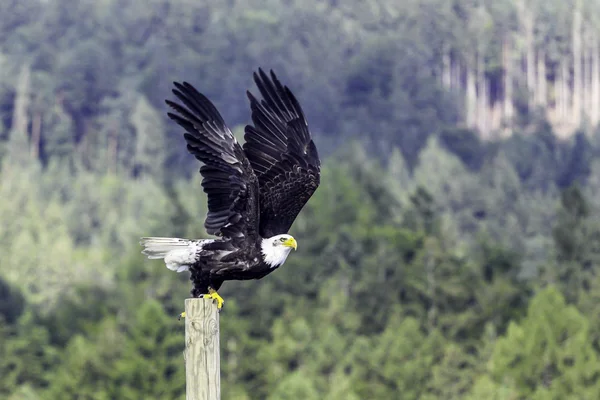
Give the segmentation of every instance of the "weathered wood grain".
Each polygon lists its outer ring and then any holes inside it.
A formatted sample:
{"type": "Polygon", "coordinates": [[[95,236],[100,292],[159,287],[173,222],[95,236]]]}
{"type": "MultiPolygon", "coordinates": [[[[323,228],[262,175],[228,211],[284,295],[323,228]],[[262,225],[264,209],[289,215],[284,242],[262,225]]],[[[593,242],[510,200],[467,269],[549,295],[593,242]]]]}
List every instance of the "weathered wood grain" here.
{"type": "Polygon", "coordinates": [[[186,400],[220,400],[220,350],[219,327],[219,314],[216,306],[211,299],[197,298],[187,298],[185,302],[185,349],[184,354],[186,369],[186,400]]]}

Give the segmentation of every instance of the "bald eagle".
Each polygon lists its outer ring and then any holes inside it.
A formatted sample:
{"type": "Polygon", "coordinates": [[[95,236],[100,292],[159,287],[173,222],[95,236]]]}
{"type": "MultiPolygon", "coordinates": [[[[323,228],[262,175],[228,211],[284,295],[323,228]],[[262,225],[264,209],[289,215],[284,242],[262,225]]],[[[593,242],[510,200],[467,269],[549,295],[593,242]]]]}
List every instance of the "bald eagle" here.
{"type": "Polygon", "coordinates": [[[184,136],[188,151],[203,164],[199,171],[203,179],[201,184],[208,200],[208,211],[204,225],[207,233],[217,238],[195,240],[176,238],[146,237],[141,239],[142,253],[151,259],[163,259],[168,269],[179,272],[190,271],[193,285],[191,292],[193,297],[207,297],[215,300],[219,309],[223,306],[223,299],[217,292],[224,281],[260,279],[283,265],[292,249],[297,250],[297,241],[287,233],[296,217],[320,184],[320,160],[301,106],[288,87],[283,86],[271,70],[269,76],[260,69],[252,75],[262,97],[261,102],[248,91],[253,124],[245,127],[244,144],[240,145],[211,101],[187,82],[174,83],[173,93],[183,104],[165,100],[175,113],[168,112],[168,116],[185,130],[184,136]]]}

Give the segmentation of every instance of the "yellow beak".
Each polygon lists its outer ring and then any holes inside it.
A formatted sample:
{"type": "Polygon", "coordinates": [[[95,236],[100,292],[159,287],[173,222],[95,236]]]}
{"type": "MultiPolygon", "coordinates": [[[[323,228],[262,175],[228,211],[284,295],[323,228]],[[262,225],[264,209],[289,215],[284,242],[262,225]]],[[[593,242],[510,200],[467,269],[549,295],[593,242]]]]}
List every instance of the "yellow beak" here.
{"type": "Polygon", "coordinates": [[[283,242],[283,245],[287,247],[292,247],[295,251],[297,248],[297,244],[296,240],[292,237],[283,242]]]}

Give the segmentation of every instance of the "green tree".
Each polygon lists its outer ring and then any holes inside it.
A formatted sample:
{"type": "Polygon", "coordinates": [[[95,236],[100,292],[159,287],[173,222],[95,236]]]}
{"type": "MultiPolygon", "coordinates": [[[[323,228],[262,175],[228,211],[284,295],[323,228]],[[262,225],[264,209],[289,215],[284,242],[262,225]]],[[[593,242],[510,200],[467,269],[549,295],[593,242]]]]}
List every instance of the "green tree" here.
{"type": "Polygon", "coordinates": [[[131,115],[131,122],[136,133],[136,139],[135,160],[134,169],[137,174],[146,174],[154,177],[158,179],[163,169],[164,157],[163,149],[165,145],[163,134],[164,129],[161,116],[150,104],[142,94],[138,99],[131,115]]]}
{"type": "Polygon", "coordinates": [[[600,363],[590,341],[590,323],[575,307],[566,304],[564,298],[556,288],[550,287],[541,291],[533,298],[528,310],[527,317],[520,323],[511,322],[506,335],[498,340],[489,364],[489,373],[496,383],[514,386],[519,392],[520,396],[537,399],[590,398],[597,397],[600,393],[600,385],[596,378],[600,372],[600,363]]]}
{"type": "Polygon", "coordinates": [[[418,321],[409,317],[401,321],[396,312],[384,331],[378,336],[369,341],[356,342],[353,351],[356,357],[353,368],[353,385],[360,398],[370,397],[375,398],[395,398],[399,392],[405,399],[419,399],[426,391],[426,387],[431,378],[431,369],[440,356],[444,341],[437,331],[425,336],[418,321]]]}
{"type": "Polygon", "coordinates": [[[58,351],[50,342],[50,336],[46,327],[38,324],[32,312],[29,311],[22,315],[15,325],[9,325],[0,318],[0,377],[0,395],[6,397],[24,386],[30,386],[29,392],[47,387],[51,381],[50,371],[57,365],[60,359],[58,351]]]}

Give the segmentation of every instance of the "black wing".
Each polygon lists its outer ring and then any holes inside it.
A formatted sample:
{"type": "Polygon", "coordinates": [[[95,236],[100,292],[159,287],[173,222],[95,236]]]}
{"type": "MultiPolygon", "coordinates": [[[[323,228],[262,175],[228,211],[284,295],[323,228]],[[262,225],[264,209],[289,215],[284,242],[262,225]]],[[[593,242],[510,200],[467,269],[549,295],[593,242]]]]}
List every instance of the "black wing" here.
{"type": "Polygon", "coordinates": [[[260,206],[260,226],[259,233],[264,237],[287,233],[298,214],[317,188],[320,181],[320,162],[316,147],[311,137],[307,122],[301,107],[289,88],[282,86],[272,70],[270,78],[260,68],[258,74],[254,72],[254,80],[263,98],[260,102],[248,91],[250,101],[254,126],[246,126],[244,150],[259,180],[260,206]]]}
{"type": "Polygon", "coordinates": [[[244,152],[214,105],[186,81],[182,84],[176,82],[173,92],[184,105],[165,100],[167,104],[175,110],[178,114],[168,113],[168,116],[186,130],[185,136],[188,151],[204,164],[199,170],[203,177],[202,186],[208,197],[208,212],[205,223],[207,233],[243,241],[245,237],[257,237],[258,216],[258,181],[244,152]]]}

